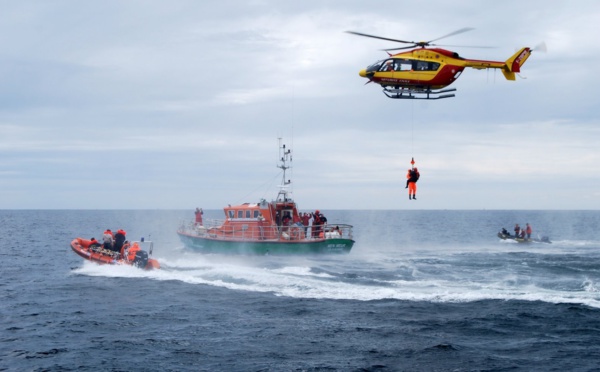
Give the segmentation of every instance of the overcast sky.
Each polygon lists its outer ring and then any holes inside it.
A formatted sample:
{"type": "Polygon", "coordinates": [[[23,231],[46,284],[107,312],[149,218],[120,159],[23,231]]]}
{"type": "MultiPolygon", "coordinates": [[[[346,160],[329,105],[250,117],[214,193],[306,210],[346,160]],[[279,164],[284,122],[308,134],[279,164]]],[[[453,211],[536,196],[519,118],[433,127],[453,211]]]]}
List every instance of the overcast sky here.
{"type": "Polygon", "coordinates": [[[302,209],[600,209],[600,50],[597,37],[600,20],[600,1],[395,1],[383,3],[363,1],[22,1],[2,1],[0,16],[0,209],[171,209],[220,209],[223,205],[275,198],[281,175],[277,165],[278,136],[293,149],[293,194],[302,209]],[[350,30],[406,40],[431,40],[466,26],[476,29],[438,42],[453,45],[490,45],[493,49],[447,47],[468,58],[504,61],[520,47],[547,43],[548,53],[533,52],[516,81],[506,81],[500,71],[467,69],[451,87],[458,89],[455,98],[436,101],[409,101],[388,99],[377,84],[366,84],[357,72],[387,55],[380,50],[400,45],[343,33],[350,30]],[[403,183],[412,156],[421,173],[416,201],[409,201],[403,183]]]}

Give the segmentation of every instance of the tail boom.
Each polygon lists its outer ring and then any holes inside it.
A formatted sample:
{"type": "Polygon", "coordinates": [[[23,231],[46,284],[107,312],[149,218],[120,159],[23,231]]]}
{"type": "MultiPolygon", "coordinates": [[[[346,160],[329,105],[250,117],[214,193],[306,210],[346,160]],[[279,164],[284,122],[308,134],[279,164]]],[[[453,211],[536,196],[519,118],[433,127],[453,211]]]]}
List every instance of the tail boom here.
{"type": "Polygon", "coordinates": [[[528,47],[524,47],[519,50],[504,62],[476,60],[465,60],[465,67],[469,67],[477,69],[495,68],[500,69],[507,80],[515,80],[515,74],[520,72],[520,67],[524,64],[531,54],[531,49],[528,47]]]}

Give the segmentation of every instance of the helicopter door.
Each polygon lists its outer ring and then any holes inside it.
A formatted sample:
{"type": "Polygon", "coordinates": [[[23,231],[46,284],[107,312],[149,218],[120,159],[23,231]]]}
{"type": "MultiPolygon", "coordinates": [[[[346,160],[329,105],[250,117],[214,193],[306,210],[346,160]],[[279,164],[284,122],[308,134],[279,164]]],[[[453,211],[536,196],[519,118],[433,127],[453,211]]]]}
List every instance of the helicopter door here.
{"type": "Polygon", "coordinates": [[[396,79],[401,79],[405,80],[410,78],[411,71],[413,70],[412,63],[412,61],[407,59],[395,59],[394,62],[394,73],[393,77],[396,79]]]}
{"type": "Polygon", "coordinates": [[[379,75],[384,79],[392,79],[394,74],[394,61],[393,59],[389,59],[384,61],[383,62],[379,68],[378,75],[379,75]]]}

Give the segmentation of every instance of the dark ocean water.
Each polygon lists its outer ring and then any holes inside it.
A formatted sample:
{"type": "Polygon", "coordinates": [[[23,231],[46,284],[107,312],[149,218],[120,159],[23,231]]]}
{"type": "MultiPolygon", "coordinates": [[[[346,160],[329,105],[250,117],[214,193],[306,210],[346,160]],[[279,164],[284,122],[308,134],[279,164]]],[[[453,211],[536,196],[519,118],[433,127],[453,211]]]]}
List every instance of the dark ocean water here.
{"type": "MultiPolygon", "coordinates": [[[[185,251],[174,232],[182,220],[194,217],[191,211],[0,211],[0,370],[19,371],[384,371],[600,371],[600,211],[324,211],[330,222],[348,222],[354,225],[356,245],[350,255],[313,257],[226,257],[185,251]],[[129,267],[98,266],[84,261],[70,250],[69,243],[74,237],[98,237],[106,228],[127,230],[130,240],[142,236],[155,242],[154,255],[161,263],[163,270],[148,272],[129,267]],[[549,235],[554,244],[520,244],[501,241],[494,236],[500,228],[531,222],[535,234],[549,235]]],[[[220,218],[222,211],[206,211],[205,218],[220,218]]]]}

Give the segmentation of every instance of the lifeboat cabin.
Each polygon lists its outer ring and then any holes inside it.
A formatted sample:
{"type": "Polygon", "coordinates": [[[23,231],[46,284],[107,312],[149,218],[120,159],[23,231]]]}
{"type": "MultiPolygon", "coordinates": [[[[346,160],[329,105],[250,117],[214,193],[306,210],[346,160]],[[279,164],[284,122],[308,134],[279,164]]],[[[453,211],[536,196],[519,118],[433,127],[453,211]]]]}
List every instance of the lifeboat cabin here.
{"type": "Polygon", "coordinates": [[[241,205],[224,207],[225,219],[221,226],[215,227],[208,227],[206,232],[210,237],[220,239],[243,240],[300,240],[305,239],[305,232],[296,205],[291,199],[285,198],[281,198],[276,201],[269,203],[264,199],[259,203],[245,203],[241,205]]]}

